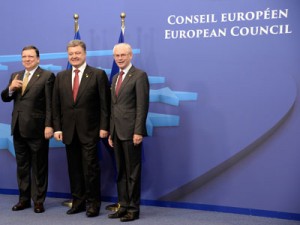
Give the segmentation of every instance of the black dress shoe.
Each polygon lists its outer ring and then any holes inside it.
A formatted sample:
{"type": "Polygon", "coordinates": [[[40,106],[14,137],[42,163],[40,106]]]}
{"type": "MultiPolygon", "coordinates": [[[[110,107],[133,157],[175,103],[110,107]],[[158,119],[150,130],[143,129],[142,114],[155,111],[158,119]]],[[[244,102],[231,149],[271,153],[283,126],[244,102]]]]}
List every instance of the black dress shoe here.
{"type": "Polygon", "coordinates": [[[126,215],[126,210],[118,210],[118,211],[112,214],[109,214],[108,217],[109,218],[113,219],[118,218],[120,218],[126,215]]]}
{"type": "Polygon", "coordinates": [[[43,204],[44,203],[35,203],[34,206],[34,212],[37,213],[43,213],[45,210],[43,204]]]}
{"type": "Polygon", "coordinates": [[[126,214],[122,217],[120,219],[121,222],[127,222],[132,221],[138,219],[139,219],[139,212],[127,212],[127,214],[126,214]]]}
{"type": "Polygon", "coordinates": [[[76,214],[82,212],[84,212],[86,210],[84,206],[79,206],[81,207],[73,207],[69,209],[66,213],[66,214],[71,215],[72,214],[76,214]]]}
{"type": "Polygon", "coordinates": [[[120,206],[120,204],[119,203],[115,203],[113,204],[108,205],[104,208],[107,210],[115,212],[119,210],[120,206]]]}
{"type": "Polygon", "coordinates": [[[99,215],[100,208],[98,207],[90,207],[86,212],[86,216],[89,217],[95,217],[99,215]]]}
{"type": "Polygon", "coordinates": [[[19,202],[15,205],[12,207],[12,211],[16,211],[23,210],[27,208],[30,208],[31,206],[30,202],[20,202],[22,201],[19,202]]]}

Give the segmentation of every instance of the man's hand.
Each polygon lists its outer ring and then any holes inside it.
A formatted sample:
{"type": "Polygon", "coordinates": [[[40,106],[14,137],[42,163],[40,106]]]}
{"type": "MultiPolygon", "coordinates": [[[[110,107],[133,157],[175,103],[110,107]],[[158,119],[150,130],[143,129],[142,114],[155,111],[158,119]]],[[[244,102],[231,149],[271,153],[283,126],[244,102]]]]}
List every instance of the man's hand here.
{"type": "Polygon", "coordinates": [[[114,146],[113,147],[113,142],[111,138],[111,135],[109,135],[108,140],[108,144],[111,145],[109,146],[113,148],[114,146]]]}
{"type": "Polygon", "coordinates": [[[143,136],[142,135],[134,134],[133,139],[134,146],[135,145],[137,145],[141,143],[143,139],[143,136]]]}
{"type": "Polygon", "coordinates": [[[100,138],[107,138],[108,136],[108,131],[104,130],[100,130],[99,135],[100,138]]]}
{"type": "Polygon", "coordinates": [[[19,74],[17,74],[12,81],[9,87],[9,91],[13,92],[20,88],[22,88],[23,81],[19,80],[18,81],[19,74]]]}
{"type": "Polygon", "coordinates": [[[53,128],[51,127],[45,127],[44,133],[45,139],[50,139],[53,135],[53,128]]]}
{"type": "Polygon", "coordinates": [[[63,139],[63,133],[60,131],[56,132],[55,131],[54,136],[55,140],[60,141],[64,140],[63,139]]]}

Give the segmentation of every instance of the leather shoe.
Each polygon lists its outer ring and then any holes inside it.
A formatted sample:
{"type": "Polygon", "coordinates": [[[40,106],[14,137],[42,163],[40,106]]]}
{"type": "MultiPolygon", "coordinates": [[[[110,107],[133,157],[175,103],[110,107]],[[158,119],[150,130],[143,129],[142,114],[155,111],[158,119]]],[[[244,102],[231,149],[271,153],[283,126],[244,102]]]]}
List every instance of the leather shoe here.
{"type": "Polygon", "coordinates": [[[85,207],[81,206],[79,207],[73,207],[69,209],[66,213],[66,214],[71,215],[72,214],[76,214],[82,212],[86,211],[85,210],[85,207]]]}
{"type": "Polygon", "coordinates": [[[127,214],[126,214],[122,217],[120,219],[121,222],[127,222],[132,221],[138,219],[139,219],[139,212],[127,212],[127,214]]]}
{"type": "Polygon", "coordinates": [[[42,213],[46,210],[45,209],[43,205],[43,203],[35,203],[34,206],[34,212],[37,213],[42,213]]]}
{"type": "Polygon", "coordinates": [[[86,212],[86,216],[89,217],[95,217],[99,215],[100,208],[98,207],[89,207],[86,212]]]}
{"type": "Polygon", "coordinates": [[[108,217],[109,218],[113,219],[118,218],[120,218],[126,215],[126,210],[118,210],[118,211],[112,214],[109,214],[108,217]]]}
{"type": "Polygon", "coordinates": [[[120,206],[120,204],[119,203],[115,203],[113,204],[108,205],[104,208],[107,210],[115,212],[119,210],[120,206]]]}
{"type": "Polygon", "coordinates": [[[12,207],[12,211],[16,211],[23,210],[27,208],[30,208],[31,206],[30,202],[20,202],[22,201],[19,202],[15,205],[12,207]]]}

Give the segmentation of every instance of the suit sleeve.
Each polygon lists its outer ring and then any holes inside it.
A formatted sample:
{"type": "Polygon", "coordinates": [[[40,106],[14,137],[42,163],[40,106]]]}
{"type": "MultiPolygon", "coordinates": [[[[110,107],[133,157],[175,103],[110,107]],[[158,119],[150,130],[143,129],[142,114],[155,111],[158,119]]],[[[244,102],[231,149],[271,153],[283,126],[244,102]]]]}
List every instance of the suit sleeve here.
{"type": "Polygon", "coordinates": [[[61,110],[60,99],[59,82],[59,74],[57,74],[54,84],[53,92],[52,97],[52,109],[53,123],[53,127],[54,131],[60,131],[62,130],[61,121],[61,110]]]}
{"type": "Polygon", "coordinates": [[[53,90],[55,78],[55,75],[52,73],[51,73],[45,84],[45,90],[46,108],[46,112],[45,127],[53,127],[52,119],[52,104],[53,90]]]}
{"type": "Polygon", "coordinates": [[[98,81],[98,90],[100,102],[100,130],[104,130],[108,131],[109,129],[110,109],[110,99],[111,101],[110,92],[110,88],[108,78],[105,72],[106,71],[101,71],[100,74],[98,81]]]}
{"type": "Polygon", "coordinates": [[[139,134],[147,137],[146,122],[149,106],[149,83],[147,75],[144,71],[141,75],[137,80],[136,85],[136,117],[134,134],[139,134]]]}
{"type": "Polygon", "coordinates": [[[15,91],[10,97],[9,94],[9,87],[13,79],[16,75],[17,74],[12,74],[8,85],[7,86],[1,93],[1,97],[3,102],[8,102],[12,101],[15,97],[15,91]]]}

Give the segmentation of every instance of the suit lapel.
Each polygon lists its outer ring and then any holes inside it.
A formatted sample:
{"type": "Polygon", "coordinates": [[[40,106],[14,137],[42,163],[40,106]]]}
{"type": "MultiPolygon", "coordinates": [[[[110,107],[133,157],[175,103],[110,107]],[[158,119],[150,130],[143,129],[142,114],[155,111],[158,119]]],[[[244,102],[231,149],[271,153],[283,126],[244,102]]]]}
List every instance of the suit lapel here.
{"type": "Polygon", "coordinates": [[[65,74],[63,74],[63,78],[65,75],[65,79],[63,79],[65,82],[66,83],[65,87],[67,87],[66,92],[67,96],[71,96],[70,97],[73,101],[73,96],[72,81],[72,70],[70,69],[71,70],[66,70],[65,74]]]}
{"type": "Polygon", "coordinates": [[[117,78],[119,75],[120,74],[116,74],[113,78],[111,88],[112,101],[115,102],[116,100],[116,94],[115,90],[116,86],[117,78]]]}

